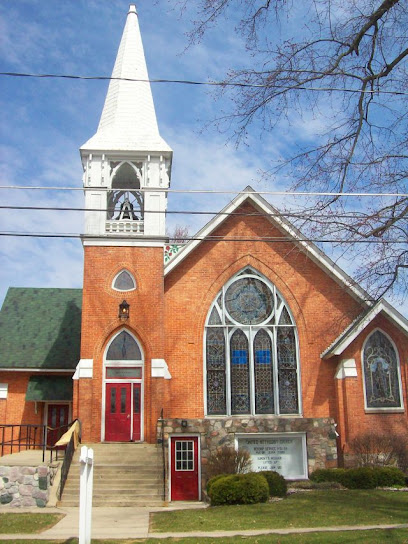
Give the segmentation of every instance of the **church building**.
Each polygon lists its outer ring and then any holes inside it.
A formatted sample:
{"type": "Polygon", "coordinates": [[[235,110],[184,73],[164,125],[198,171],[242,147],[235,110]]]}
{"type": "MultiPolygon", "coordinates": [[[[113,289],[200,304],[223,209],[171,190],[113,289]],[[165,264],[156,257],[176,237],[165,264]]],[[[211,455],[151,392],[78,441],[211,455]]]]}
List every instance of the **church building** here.
{"type": "Polygon", "coordinates": [[[342,466],[349,458],[352,439],[367,432],[388,432],[407,437],[408,321],[384,299],[373,303],[367,293],[250,186],[245,188],[186,244],[170,244],[166,235],[166,206],[172,166],[172,149],[160,135],[150,87],[136,8],[131,4],[97,131],[80,149],[85,199],[84,266],[83,290],[10,288],[0,314],[0,424],[48,423],[51,427],[79,418],[82,424],[82,443],[117,442],[158,443],[164,446],[168,473],[168,499],[199,500],[206,481],[206,465],[211,452],[224,445],[250,450],[254,470],[275,469],[289,479],[304,479],[317,468],[342,466]]]}

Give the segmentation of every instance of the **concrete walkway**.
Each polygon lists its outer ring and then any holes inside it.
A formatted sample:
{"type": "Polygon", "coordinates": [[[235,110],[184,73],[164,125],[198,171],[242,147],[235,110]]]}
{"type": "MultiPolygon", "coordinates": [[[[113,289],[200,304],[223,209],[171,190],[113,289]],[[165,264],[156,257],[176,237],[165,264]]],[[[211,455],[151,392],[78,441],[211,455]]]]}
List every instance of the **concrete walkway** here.
{"type": "MultiPolygon", "coordinates": [[[[346,526],[315,528],[302,528],[246,530],[179,533],[149,533],[149,516],[151,512],[165,511],[190,508],[204,508],[203,503],[180,503],[174,506],[160,508],[138,507],[93,507],[92,528],[92,538],[99,539],[153,538],[158,539],[173,537],[177,538],[184,537],[231,537],[239,535],[254,536],[266,534],[282,534],[320,532],[347,531],[403,528],[408,528],[408,524],[392,524],[357,526],[346,526]]],[[[40,512],[36,509],[22,509],[0,508],[0,513],[8,512],[13,513],[29,512],[34,513],[62,513],[66,516],[52,528],[36,535],[0,534],[0,541],[21,540],[36,538],[46,540],[66,540],[73,537],[78,537],[79,508],[75,507],[68,508],[48,508],[40,512]]]]}

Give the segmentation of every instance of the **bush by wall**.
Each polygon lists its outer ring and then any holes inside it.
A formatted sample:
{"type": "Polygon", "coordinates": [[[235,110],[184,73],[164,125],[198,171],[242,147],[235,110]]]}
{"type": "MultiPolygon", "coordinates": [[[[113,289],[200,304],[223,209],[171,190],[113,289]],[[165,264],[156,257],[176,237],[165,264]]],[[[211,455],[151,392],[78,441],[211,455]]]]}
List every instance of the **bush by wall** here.
{"type": "Polygon", "coordinates": [[[268,484],[269,490],[269,495],[272,497],[282,497],[286,495],[287,491],[287,485],[286,481],[283,476],[275,471],[262,471],[259,473],[264,476],[268,484]]]}
{"type": "Polygon", "coordinates": [[[207,476],[210,478],[219,474],[236,474],[248,472],[251,465],[250,453],[246,450],[242,449],[235,450],[235,448],[224,446],[211,453],[208,459],[207,468],[207,476]]]}
{"type": "Polygon", "coordinates": [[[208,490],[208,494],[211,500],[211,505],[253,504],[267,501],[269,496],[269,489],[268,484],[264,476],[259,473],[247,473],[243,474],[228,475],[220,477],[211,483],[208,490]]]}
{"type": "Polygon", "coordinates": [[[351,442],[350,447],[352,453],[353,453],[358,466],[396,466],[404,472],[408,472],[408,443],[405,435],[390,433],[382,433],[368,432],[358,436],[351,442]]]}
{"type": "Polygon", "coordinates": [[[337,482],[350,489],[371,489],[378,487],[405,486],[405,477],[402,471],[395,467],[372,467],[366,466],[350,469],[321,469],[317,470],[310,475],[310,479],[315,482],[324,482],[326,481],[337,482]]]}

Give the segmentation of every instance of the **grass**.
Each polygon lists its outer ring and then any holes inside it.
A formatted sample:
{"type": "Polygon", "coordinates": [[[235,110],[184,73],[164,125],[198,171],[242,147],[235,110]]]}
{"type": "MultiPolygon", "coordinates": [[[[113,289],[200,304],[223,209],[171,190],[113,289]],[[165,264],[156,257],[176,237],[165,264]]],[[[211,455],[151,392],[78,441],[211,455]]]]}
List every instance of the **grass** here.
{"type": "MultiPolygon", "coordinates": [[[[94,540],[91,541],[96,544],[235,544],[241,542],[244,544],[357,544],[400,544],[408,544],[408,530],[402,529],[393,529],[391,530],[353,531],[343,531],[331,533],[324,532],[320,533],[313,533],[294,535],[265,535],[253,537],[243,537],[237,536],[226,538],[173,538],[160,540],[154,539],[94,540]]],[[[78,544],[78,539],[73,538],[71,539],[62,541],[26,540],[9,540],[7,544],[78,544]]]]}
{"type": "Polygon", "coordinates": [[[373,490],[323,490],[293,494],[281,501],[264,504],[225,506],[196,510],[188,510],[154,513],[151,519],[151,532],[179,532],[229,530],[295,528],[353,525],[371,525],[408,523],[408,493],[373,490]]]}
{"type": "Polygon", "coordinates": [[[42,514],[22,513],[0,513],[0,534],[34,534],[39,533],[52,527],[65,516],[63,514],[56,514],[46,513],[42,514]]]}

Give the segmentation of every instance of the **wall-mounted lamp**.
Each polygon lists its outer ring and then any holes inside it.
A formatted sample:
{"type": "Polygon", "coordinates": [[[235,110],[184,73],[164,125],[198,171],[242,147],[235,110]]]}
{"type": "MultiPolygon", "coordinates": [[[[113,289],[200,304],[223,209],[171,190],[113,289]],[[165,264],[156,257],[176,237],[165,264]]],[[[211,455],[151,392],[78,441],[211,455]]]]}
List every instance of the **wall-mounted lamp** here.
{"type": "Polygon", "coordinates": [[[181,423],[181,427],[183,428],[187,428],[188,423],[187,420],[182,420],[181,423]]]}
{"type": "Polygon", "coordinates": [[[121,319],[125,319],[124,320],[129,318],[129,314],[130,306],[126,301],[127,300],[122,300],[124,301],[120,304],[119,305],[119,313],[118,317],[121,319]]]}

